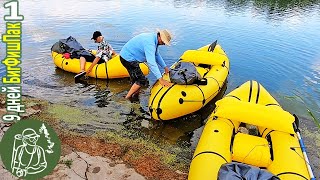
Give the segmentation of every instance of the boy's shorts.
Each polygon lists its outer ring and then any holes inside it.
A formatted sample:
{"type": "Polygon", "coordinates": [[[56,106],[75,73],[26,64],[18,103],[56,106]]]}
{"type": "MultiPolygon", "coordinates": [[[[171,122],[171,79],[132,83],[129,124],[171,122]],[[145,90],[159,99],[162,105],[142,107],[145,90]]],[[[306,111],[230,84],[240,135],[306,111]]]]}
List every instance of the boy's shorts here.
{"type": "Polygon", "coordinates": [[[144,75],[140,68],[139,63],[138,61],[129,62],[124,59],[120,56],[120,60],[122,64],[127,70],[130,76],[132,84],[133,83],[135,83],[139,85],[140,86],[147,87],[148,85],[148,81],[146,77],[144,75]]]}
{"type": "MultiPolygon", "coordinates": [[[[96,57],[92,54],[90,55],[83,55],[82,58],[83,56],[86,60],[86,62],[93,62],[96,57]]],[[[97,64],[100,64],[105,62],[101,57],[97,64]]]]}

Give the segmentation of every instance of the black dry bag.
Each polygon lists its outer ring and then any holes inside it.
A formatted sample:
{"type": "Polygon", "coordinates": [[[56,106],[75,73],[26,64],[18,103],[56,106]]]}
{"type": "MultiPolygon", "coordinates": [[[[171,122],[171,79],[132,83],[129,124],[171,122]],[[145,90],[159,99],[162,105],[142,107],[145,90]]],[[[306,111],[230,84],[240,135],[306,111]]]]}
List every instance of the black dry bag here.
{"type": "Polygon", "coordinates": [[[178,84],[188,85],[193,84],[197,81],[200,80],[200,76],[196,69],[196,68],[192,63],[186,62],[178,62],[178,63],[175,67],[175,68],[170,70],[170,78],[171,82],[178,84]]]}

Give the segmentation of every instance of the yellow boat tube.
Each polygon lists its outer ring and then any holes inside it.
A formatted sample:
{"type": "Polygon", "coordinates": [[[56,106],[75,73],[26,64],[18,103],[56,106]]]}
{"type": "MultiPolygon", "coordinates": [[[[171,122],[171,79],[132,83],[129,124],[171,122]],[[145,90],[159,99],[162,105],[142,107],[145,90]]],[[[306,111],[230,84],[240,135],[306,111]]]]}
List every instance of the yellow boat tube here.
{"type": "MultiPolygon", "coordinates": [[[[202,77],[207,80],[207,85],[201,85],[196,84],[188,85],[181,85],[175,84],[168,88],[163,86],[158,82],[155,83],[151,89],[151,93],[148,106],[152,118],[156,120],[169,120],[183,116],[199,110],[204,106],[218,94],[226,81],[229,71],[229,59],[220,45],[215,43],[203,47],[197,50],[188,50],[183,54],[178,62],[190,62],[195,64],[197,70],[202,77]],[[213,50],[213,44],[215,45],[213,50]]],[[[163,78],[170,81],[169,77],[164,74],[163,78]]],[[[170,68],[174,68],[177,63],[176,63],[170,68]]]]}
{"type": "MultiPolygon", "coordinates": [[[[94,66],[91,72],[88,76],[96,78],[106,79],[110,79],[121,78],[129,77],[129,74],[125,67],[124,67],[120,61],[120,56],[118,55],[116,56],[115,56],[107,62],[106,63],[98,64],[94,66]]],[[[75,74],[80,73],[80,60],[75,58],[71,59],[67,59],[62,56],[64,55],[52,51],[52,57],[55,65],[60,68],[68,72],[77,73],[75,74]]],[[[140,63],[140,67],[145,76],[146,75],[149,74],[149,70],[148,66],[144,63],[140,63]]],[[[86,62],[86,66],[85,64],[86,69],[93,63],[89,62],[86,62]]],[[[93,51],[93,54],[95,54],[95,51],[93,51]]]]}
{"type": "Polygon", "coordinates": [[[303,147],[299,144],[300,136],[296,124],[297,117],[282,109],[278,103],[266,90],[262,85],[255,81],[248,81],[227,95],[222,99],[216,102],[216,108],[209,118],[205,126],[192,159],[188,180],[208,180],[217,179],[220,167],[224,164],[234,161],[266,169],[282,180],[304,180],[314,178],[311,169],[308,164],[308,159],[304,157],[303,147]],[[239,123],[244,123],[257,126],[259,131],[259,136],[244,134],[238,131],[239,123]]]}

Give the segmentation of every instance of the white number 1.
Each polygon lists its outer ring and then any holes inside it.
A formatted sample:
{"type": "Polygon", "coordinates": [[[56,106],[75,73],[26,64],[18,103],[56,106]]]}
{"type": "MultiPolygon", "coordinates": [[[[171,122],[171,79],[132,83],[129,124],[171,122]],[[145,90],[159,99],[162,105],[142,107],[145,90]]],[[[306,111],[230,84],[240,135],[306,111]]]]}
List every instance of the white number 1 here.
{"type": "Polygon", "coordinates": [[[11,1],[9,2],[4,4],[5,9],[6,8],[10,8],[10,15],[5,15],[4,18],[7,22],[9,20],[21,21],[25,18],[24,17],[23,15],[19,15],[19,11],[18,7],[19,7],[18,1],[11,1]]]}

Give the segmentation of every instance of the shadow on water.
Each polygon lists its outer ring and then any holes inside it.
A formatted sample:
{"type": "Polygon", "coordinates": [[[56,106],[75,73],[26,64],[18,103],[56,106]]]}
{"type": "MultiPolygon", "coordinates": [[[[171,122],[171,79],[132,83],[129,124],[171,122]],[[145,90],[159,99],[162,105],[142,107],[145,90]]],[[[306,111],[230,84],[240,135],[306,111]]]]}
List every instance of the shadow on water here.
{"type": "Polygon", "coordinates": [[[267,17],[267,19],[280,20],[284,20],[285,17],[290,17],[299,14],[299,13],[310,12],[318,9],[320,4],[320,0],[304,0],[300,1],[294,0],[267,0],[269,1],[261,0],[229,0],[207,1],[185,0],[174,0],[172,3],[175,8],[197,8],[203,6],[209,8],[220,7],[224,7],[227,12],[233,13],[231,14],[247,11],[250,9],[254,11],[256,15],[257,14],[263,15],[267,17]]]}
{"type": "Polygon", "coordinates": [[[290,17],[295,15],[313,11],[320,4],[319,0],[312,1],[314,0],[304,0],[300,1],[292,0],[271,0],[267,1],[259,0],[253,0],[253,4],[255,8],[258,12],[260,14],[265,14],[265,15],[268,19],[279,20],[283,20],[287,17],[290,17]]]}
{"type": "Polygon", "coordinates": [[[270,10],[268,11],[273,12],[284,12],[290,10],[304,10],[312,8],[320,4],[320,1],[318,0],[299,0],[301,1],[293,0],[267,0],[269,1],[261,0],[253,0],[253,5],[257,8],[270,10]]]}
{"type": "Polygon", "coordinates": [[[176,8],[195,7],[195,8],[201,6],[209,7],[213,7],[219,5],[223,6],[227,9],[232,10],[241,9],[245,10],[245,8],[251,6],[252,4],[254,8],[262,10],[266,10],[271,14],[275,12],[282,13],[280,12],[285,12],[293,10],[305,10],[309,9],[309,10],[315,7],[320,4],[320,0],[299,0],[301,1],[293,0],[267,0],[269,1],[261,0],[227,0],[207,1],[187,0],[174,0],[172,3],[176,8]]]}
{"type": "Polygon", "coordinates": [[[269,1],[261,0],[225,0],[224,2],[230,6],[239,7],[243,7],[252,4],[257,8],[266,9],[275,10],[279,12],[284,12],[284,11],[296,9],[296,10],[300,9],[302,10],[306,9],[310,9],[310,7],[314,7],[315,5],[319,5],[320,1],[318,0],[304,0],[300,1],[294,0],[267,0],[269,1]]]}

